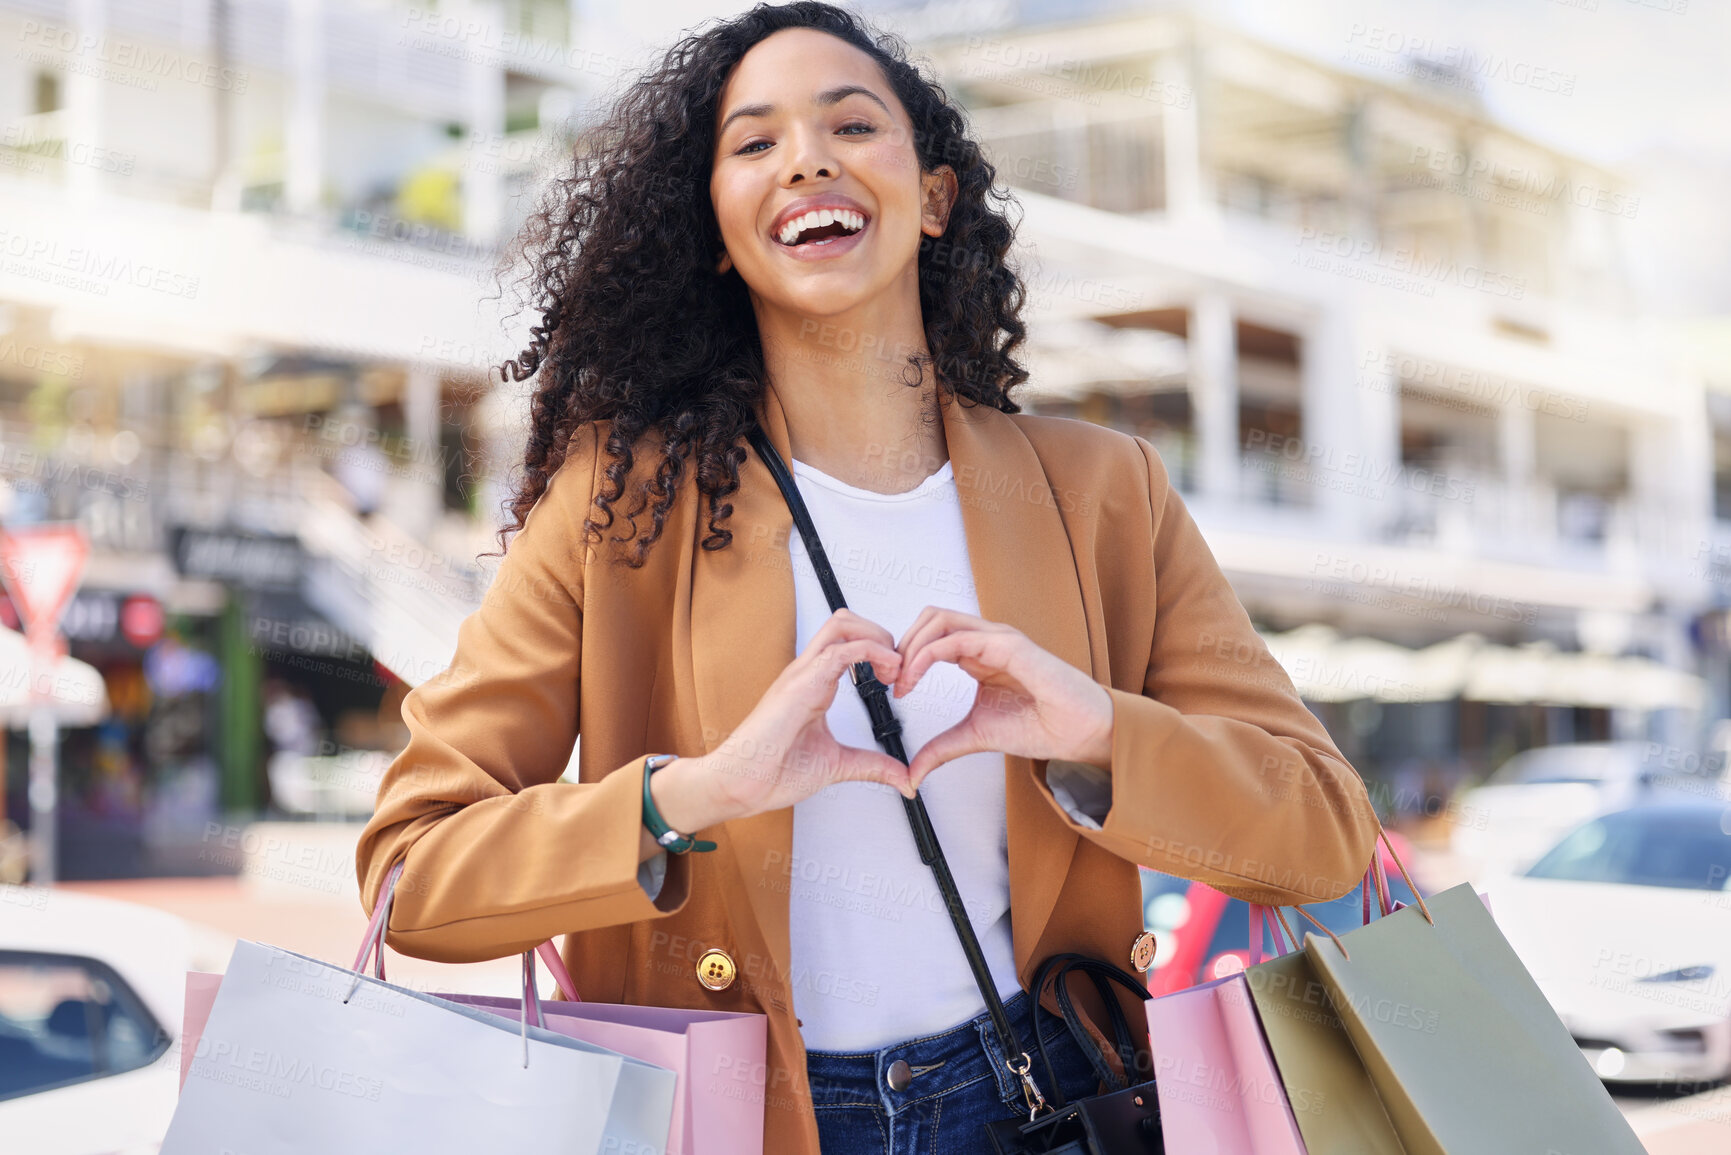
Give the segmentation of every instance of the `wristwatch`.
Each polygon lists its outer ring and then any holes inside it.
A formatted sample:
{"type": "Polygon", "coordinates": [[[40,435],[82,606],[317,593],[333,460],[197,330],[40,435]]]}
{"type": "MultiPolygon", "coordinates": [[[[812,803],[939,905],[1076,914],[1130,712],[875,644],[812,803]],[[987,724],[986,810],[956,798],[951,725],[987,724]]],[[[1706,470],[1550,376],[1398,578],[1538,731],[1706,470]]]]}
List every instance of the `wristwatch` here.
{"type": "Polygon", "coordinates": [[[646,757],[643,784],[642,822],[654,838],[656,842],[671,853],[684,854],[692,851],[705,852],[716,849],[717,843],[710,841],[700,840],[672,829],[661,816],[654,803],[650,787],[651,775],[677,758],[675,754],[657,754],[646,757]]]}

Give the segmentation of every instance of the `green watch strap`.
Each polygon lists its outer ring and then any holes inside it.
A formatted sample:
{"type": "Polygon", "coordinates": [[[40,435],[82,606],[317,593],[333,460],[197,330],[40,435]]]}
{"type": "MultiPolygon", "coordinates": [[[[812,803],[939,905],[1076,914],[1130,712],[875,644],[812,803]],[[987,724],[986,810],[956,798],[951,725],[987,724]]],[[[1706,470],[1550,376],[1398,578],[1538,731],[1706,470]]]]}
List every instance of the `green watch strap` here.
{"type": "Polygon", "coordinates": [[[674,854],[685,854],[693,851],[707,852],[717,848],[716,842],[702,840],[674,831],[661,816],[653,800],[650,785],[652,773],[677,758],[677,755],[651,755],[645,759],[645,769],[643,783],[642,822],[659,845],[674,854]]]}

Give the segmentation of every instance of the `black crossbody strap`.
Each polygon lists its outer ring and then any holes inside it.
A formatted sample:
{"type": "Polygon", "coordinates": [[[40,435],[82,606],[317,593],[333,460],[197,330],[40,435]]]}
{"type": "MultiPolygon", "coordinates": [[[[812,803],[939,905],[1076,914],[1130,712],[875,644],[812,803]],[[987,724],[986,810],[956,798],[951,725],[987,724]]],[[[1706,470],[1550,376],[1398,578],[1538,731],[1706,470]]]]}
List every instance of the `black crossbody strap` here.
{"type": "MultiPolygon", "coordinates": [[[[1045,1104],[1027,1074],[1030,1063],[992,981],[990,971],[921,798],[904,799],[903,803],[921,859],[931,868],[966,957],[1011,1067],[1029,1086],[1031,1111],[1045,1104]]],[[[782,492],[832,612],[846,607],[845,598],[791,472],[759,426],[748,435],[782,492]]],[[[909,762],[901,741],[901,727],[888,699],[886,687],[877,679],[868,660],[852,666],[850,676],[868,711],[874,736],[887,753],[905,765],[909,762]]]]}

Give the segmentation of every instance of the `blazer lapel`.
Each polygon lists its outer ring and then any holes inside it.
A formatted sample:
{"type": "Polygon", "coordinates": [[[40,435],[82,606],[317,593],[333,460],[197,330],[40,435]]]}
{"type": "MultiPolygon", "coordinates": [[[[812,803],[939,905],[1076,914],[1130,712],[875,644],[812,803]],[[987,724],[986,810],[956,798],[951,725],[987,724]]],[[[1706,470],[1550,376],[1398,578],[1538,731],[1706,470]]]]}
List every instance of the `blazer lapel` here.
{"type": "MultiPolygon", "coordinates": [[[[999,410],[947,403],[943,420],[982,617],[1015,626],[1043,648],[1085,671],[1093,672],[1085,614],[1071,546],[1038,457],[1016,424],[999,410]]],[[[770,473],[749,445],[728,524],[735,534],[732,546],[720,551],[696,550],[692,573],[690,634],[696,699],[705,752],[712,751],[739,726],[782,670],[795,658],[794,590],[787,545],[793,519],[770,473]]],[[[1017,970],[1025,984],[1031,977],[1033,953],[1053,909],[1079,838],[1043,798],[1028,758],[1006,758],[1006,815],[1017,970]]],[[[790,863],[794,812],[787,808],[725,823],[726,840],[778,976],[790,976],[789,893],[780,883],[790,863]]],[[[785,461],[792,458],[783,408],[770,387],[761,410],[764,429],[785,461]]]]}
{"type": "MultiPolygon", "coordinates": [[[[1014,626],[1042,648],[1085,672],[1094,673],[1086,617],[1072,547],[1038,455],[1017,424],[1001,411],[983,406],[968,408],[953,403],[945,407],[945,434],[957,486],[982,618],[1014,626]]],[[[1035,951],[1065,882],[1079,837],[1054,810],[1036,783],[1032,760],[1006,755],[1006,821],[1016,967],[1025,987],[1031,981],[1035,951]]]]}

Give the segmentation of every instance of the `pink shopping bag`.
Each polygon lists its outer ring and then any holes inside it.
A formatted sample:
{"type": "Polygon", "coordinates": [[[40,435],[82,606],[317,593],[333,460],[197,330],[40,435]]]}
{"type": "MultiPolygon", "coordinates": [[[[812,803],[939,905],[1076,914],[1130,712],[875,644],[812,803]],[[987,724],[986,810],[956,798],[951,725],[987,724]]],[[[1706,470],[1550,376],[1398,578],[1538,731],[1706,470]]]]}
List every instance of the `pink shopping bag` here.
{"type": "MultiPolygon", "coordinates": [[[[543,1027],[675,1071],[675,1115],[665,1155],[757,1155],[761,1152],[764,1117],[764,1088],[757,1082],[765,1068],[767,1020],[762,1014],[569,1001],[543,1003],[543,1027]]],[[[445,993],[439,997],[516,1019],[521,1008],[518,999],[445,993]]]]}
{"type": "MultiPolygon", "coordinates": [[[[560,1034],[675,1071],[674,1116],[664,1155],[762,1155],[765,1104],[763,1087],[758,1083],[766,1063],[767,1017],[756,1013],[582,1002],[558,952],[549,940],[533,952],[547,964],[567,1001],[542,1001],[535,994],[532,961],[525,959],[525,985],[530,1005],[528,1020],[560,1034]]],[[[223,976],[188,971],[181,1047],[181,1081],[183,1085],[223,976]]],[[[383,935],[395,886],[404,865],[399,861],[389,873],[353,970],[361,971],[373,955],[375,976],[383,980],[383,935]]],[[[435,997],[516,1020],[525,1015],[524,1001],[516,998],[439,992],[435,997]]]]}
{"type": "MultiPolygon", "coordinates": [[[[1174,1152],[1210,1152],[1219,1155],[1306,1155],[1306,1151],[1242,972],[1147,1001],[1146,1006],[1165,1149],[1174,1152]]],[[[1251,907],[1251,948],[1253,960],[1259,961],[1262,938],[1262,909],[1251,907]]]]}

